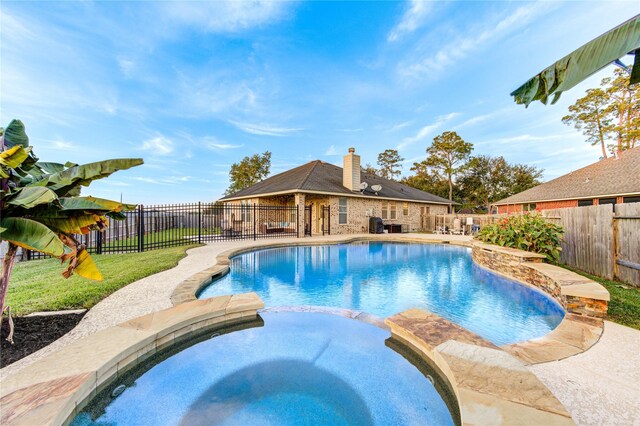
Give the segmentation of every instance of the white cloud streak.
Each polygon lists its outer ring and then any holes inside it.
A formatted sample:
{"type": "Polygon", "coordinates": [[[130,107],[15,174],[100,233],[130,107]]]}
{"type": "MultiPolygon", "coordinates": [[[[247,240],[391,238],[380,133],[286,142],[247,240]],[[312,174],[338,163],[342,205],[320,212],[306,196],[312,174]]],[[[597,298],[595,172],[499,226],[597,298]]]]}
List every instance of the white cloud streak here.
{"type": "Polygon", "coordinates": [[[151,152],[152,154],[163,155],[167,155],[171,154],[174,150],[174,145],[173,141],[165,137],[160,135],[148,140],[144,141],[140,149],[151,152]]]}
{"type": "Polygon", "coordinates": [[[436,75],[455,65],[472,53],[476,53],[486,45],[497,40],[514,31],[522,28],[537,17],[549,9],[549,5],[543,2],[531,3],[519,7],[511,14],[496,22],[489,22],[481,28],[467,28],[467,34],[462,35],[448,43],[436,52],[422,58],[417,61],[413,61],[414,55],[410,61],[399,64],[398,73],[405,78],[421,79],[436,75]]]}
{"type": "Polygon", "coordinates": [[[397,41],[406,35],[415,31],[422,24],[432,8],[433,3],[428,1],[420,0],[411,0],[408,8],[404,13],[400,21],[390,32],[387,37],[387,42],[393,42],[397,41]]]}
{"type": "Polygon", "coordinates": [[[458,112],[453,112],[446,115],[441,116],[437,117],[435,122],[427,125],[423,127],[413,136],[404,138],[397,148],[399,150],[406,148],[414,143],[424,139],[441,126],[445,123],[450,121],[460,115],[458,112]]]}
{"type": "Polygon", "coordinates": [[[165,2],[161,3],[161,10],[170,23],[183,25],[187,27],[194,27],[204,31],[213,33],[236,32],[250,28],[263,26],[286,17],[287,2],[264,0],[243,1],[238,0],[234,1],[225,1],[205,2],[195,1],[165,2]]]}
{"type": "Polygon", "coordinates": [[[229,122],[237,128],[247,133],[256,135],[273,136],[286,136],[292,133],[299,132],[305,129],[299,128],[294,128],[278,127],[266,124],[253,124],[245,123],[229,120],[229,122]]]}

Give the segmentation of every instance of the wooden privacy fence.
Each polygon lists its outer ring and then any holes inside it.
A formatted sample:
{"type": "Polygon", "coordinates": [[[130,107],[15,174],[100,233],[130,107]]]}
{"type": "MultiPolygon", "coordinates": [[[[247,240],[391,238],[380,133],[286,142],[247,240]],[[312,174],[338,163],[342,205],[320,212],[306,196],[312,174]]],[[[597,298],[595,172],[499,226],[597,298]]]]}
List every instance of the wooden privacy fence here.
{"type": "Polygon", "coordinates": [[[561,262],[586,272],[609,279],[618,279],[640,287],[640,202],[627,204],[587,206],[583,207],[549,210],[541,211],[544,216],[562,226],[565,231],[564,240],[562,244],[561,262]]]}
{"type": "MultiPolygon", "coordinates": [[[[562,263],[594,275],[609,279],[617,279],[640,287],[640,202],[614,205],[611,204],[549,210],[539,212],[549,220],[563,227],[565,232],[560,261],[562,263]]],[[[485,215],[445,214],[443,215],[429,215],[423,219],[423,231],[434,232],[439,228],[453,228],[454,220],[459,219],[463,225],[467,224],[467,217],[480,228],[507,215],[485,215]]],[[[468,225],[464,231],[470,231],[468,225]]]]}

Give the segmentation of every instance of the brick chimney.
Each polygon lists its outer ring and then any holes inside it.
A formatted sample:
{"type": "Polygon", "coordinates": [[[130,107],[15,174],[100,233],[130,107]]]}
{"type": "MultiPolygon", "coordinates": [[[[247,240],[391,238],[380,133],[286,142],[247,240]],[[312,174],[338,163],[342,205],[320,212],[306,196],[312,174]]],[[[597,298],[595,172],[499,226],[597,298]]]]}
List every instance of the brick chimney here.
{"type": "Polygon", "coordinates": [[[349,154],[343,157],[343,186],[352,191],[356,192],[360,190],[360,156],[355,154],[355,148],[351,147],[353,148],[349,148],[349,154]]]}

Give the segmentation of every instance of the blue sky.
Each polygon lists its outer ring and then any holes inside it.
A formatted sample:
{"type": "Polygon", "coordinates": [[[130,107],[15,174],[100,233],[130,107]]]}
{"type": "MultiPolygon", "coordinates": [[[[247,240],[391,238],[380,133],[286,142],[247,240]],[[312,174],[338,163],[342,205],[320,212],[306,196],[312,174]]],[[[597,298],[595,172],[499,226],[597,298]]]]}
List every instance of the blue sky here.
{"type": "Polygon", "coordinates": [[[608,68],[565,94],[555,106],[532,105],[527,109],[514,103],[508,94],[540,70],[581,45],[640,12],[640,2],[217,2],[13,2],[4,0],[0,3],[1,17],[0,119],[5,127],[12,118],[21,118],[41,160],[83,163],[118,157],[143,157],[146,164],[93,184],[84,194],[142,203],[216,200],[228,186],[228,168],[244,156],[271,150],[273,174],[315,159],[341,164],[341,158],[352,145],[365,162],[375,163],[378,152],[395,147],[406,160],[403,172],[408,175],[412,162],[422,160],[434,135],[453,129],[475,146],[475,154],[504,155],[508,160],[544,167],[547,180],[598,160],[599,148],[587,145],[580,133],[560,122],[569,105],[612,70],[608,68]]]}

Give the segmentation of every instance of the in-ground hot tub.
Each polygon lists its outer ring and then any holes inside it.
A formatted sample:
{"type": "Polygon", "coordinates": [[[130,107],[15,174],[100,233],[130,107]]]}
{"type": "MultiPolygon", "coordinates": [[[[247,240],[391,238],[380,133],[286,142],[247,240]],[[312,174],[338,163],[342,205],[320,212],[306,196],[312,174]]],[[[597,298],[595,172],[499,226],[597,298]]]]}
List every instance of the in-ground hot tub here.
{"type": "Polygon", "coordinates": [[[238,328],[227,334],[215,332],[156,356],[146,363],[118,379],[89,404],[73,421],[74,426],[99,424],[216,425],[350,424],[354,425],[387,424],[451,425],[458,422],[449,412],[457,413],[455,398],[447,396],[446,387],[437,374],[425,364],[414,365],[390,347],[389,332],[374,325],[343,317],[321,313],[279,312],[263,312],[260,320],[238,328]]]}
{"type": "Polygon", "coordinates": [[[251,291],[255,291],[268,307],[306,305],[337,307],[366,312],[382,318],[413,308],[425,309],[450,320],[500,346],[544,336],[556,327],[564,318],[564,311],[558,303],[543,292],[498,275],[474,264],[469,248],[451,245],[384,242],[363,242],[347,244],[285,247],[251,251],[232,258],[228,274],[214,281],[199,294],[199,298],[251,291]]]}

